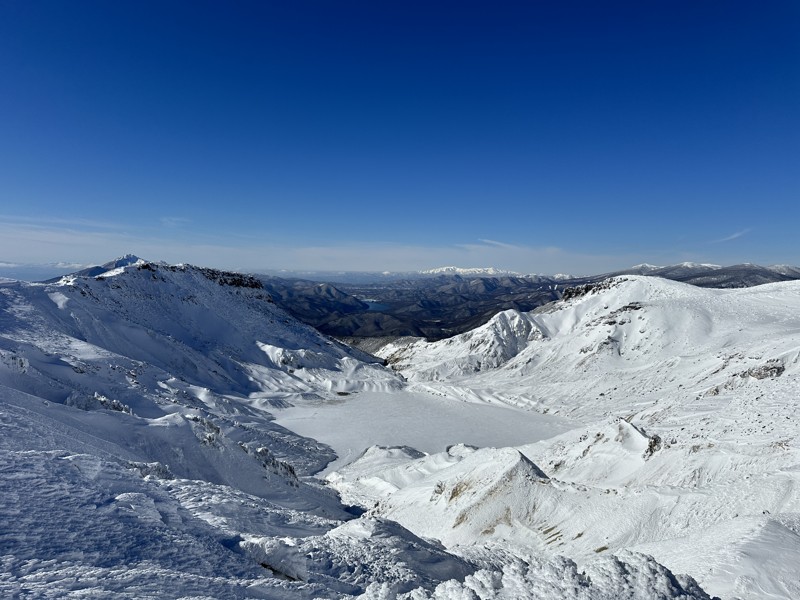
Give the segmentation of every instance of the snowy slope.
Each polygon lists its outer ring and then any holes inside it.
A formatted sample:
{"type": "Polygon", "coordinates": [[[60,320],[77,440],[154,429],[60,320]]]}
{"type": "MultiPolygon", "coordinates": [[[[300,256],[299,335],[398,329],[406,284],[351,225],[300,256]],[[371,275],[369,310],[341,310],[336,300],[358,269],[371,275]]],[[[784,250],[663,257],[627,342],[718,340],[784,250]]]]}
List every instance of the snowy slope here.
{"type": "MultiPolygon", "coordinates": [[[[328,449],[275,426],[261,408],[300,399],[338,398],[337,394],[366,389],[398,389],[401,381],[380,366],[364,362],[365,357],[294,320],[272,304],[255,279],[195,267],[158,265],[142,261],[107,272],[101,277],[69,277],[50,285],[11,283],[0,287],[0,385],[60,404],[85,409],[114,409],[120,419],[129,419],[132,439],[142,437],[136,428],[147,428],[149,438],[163,438],[163,442],[148,441],[147,454],[141,459],[158,460],[166,452],[174,469],[179,462],[184,476],[195,477],[202,462],[195,457],[176,461],[168,447],[175,435],[184,435],[238,448],[242,443],[253,451],[267,439],[276,440],[269,446],[285,457],[293,456],[301,473],[317,470],[333,457],[328,449]],[[259,427],[248,427],[249,418],[259,427]]],[[[242,469],[232,469],[229,458],[212,468],[223,483],[242,469]]],[[[219,453],[202,450],[217,461],[219,453]]]]}
{"type": "Polygon", "coordinates": [[[522,599],[528,581],[551,581],[550,589],[528,597],[647,597],[655,589],[664,597],[707,598],[691,579],[677,578],[650,558],[635,554],[586,566],[592,578],[567,559],[523,556],[516,552],[453,552],[380,515],[358,517],[330,490],[308,476],[335,458],[329,447],[275,424],[270,411],[290,405],[313,407],[347,400],[352,394],[392,394],[405,388],[401,379],[369,357],[318,334],[273,305],[258,280],[243,275],[187,266],[157,264],[126,257],[93,274],[73,275],[48,284],[0,283],[0,527],[0,594],[4,597],[112,597],[317,598],[414,596],[462,597],[467,588],[486,599],[507,593],[522,599]]]}
{"type": "Polygon", "coordinates": [[[800,442],[794,412],[800,389],[800,283],[788,282],[734,291],[701,289],[670,281],[630,276],[566,293],[564,300],[534,313],[505,312],[475,331],[435,343],[417,342],[385,348],[385,356],[420,389],[438,389],[470,401],[498,402],[568,416],[585,424],[558,437],[517,449],[550,479],[517,476],[506,450],[474,452],[508,475],[501,486],[480,480],[480,469],[469,460],[432,456],[413,459],[382,472],[355,464],[331,476],[334,485],[353,498],[363,497],[378,503],[373,512],[399,521],[417,534],[438,538],[453,547],[473,539],[519,544],[568,555],[580,562],[596,554],[630,548],[643,550],[676,571],[687,571],[715,594],[747,598],[800,596],[800,578],[795,567],[800,561],[800,468],[800,442]],[[396,469],[430,474],[397,486],[396,469]],[[471,493],[453,494],[465,482],[471,493]],[[444,470],[431,470],[430,463],[447,464],[444,470]]]}
{"type": "Polygon", "coordinates": [[[385,345],[378,353],[410,380],[421,383],[445,380],[450,387],[463,386],[465,397],[478,394],[529,407],[545,408],[585,419],[610,414],[615,395],[632,394],[652,404],[668,390],[686,389],[681,395],[713,394],[757,379],[740,375],[751,372],[769,377],[773,369],[796,372],[800,341],[800,283],[790,282],[732,291],[703,289],[667,280],[630,276],[579,288],[565,294],[565,299],[528,314],[505,310],[479,329],[435,343],[416,342],[385,345]]]}

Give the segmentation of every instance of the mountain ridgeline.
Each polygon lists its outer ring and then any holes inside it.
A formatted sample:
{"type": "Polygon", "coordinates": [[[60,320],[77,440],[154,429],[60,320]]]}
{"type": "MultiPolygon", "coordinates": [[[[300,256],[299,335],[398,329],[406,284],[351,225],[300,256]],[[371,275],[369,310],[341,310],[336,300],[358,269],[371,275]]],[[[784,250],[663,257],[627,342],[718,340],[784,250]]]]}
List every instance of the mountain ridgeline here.
{"type": "MultiPolygon", "coordinates": [[[[696,263],[683,263],[669,266],[638,265],[624,270],[589,276],[553,275],[527,275],[490,268],[485,269],[446,267],[411,273],[320,273],[277,276],[228,273],[220,276],[227,282],[261,288],[273,302],[301,321],[316,328],[321,332],[366,347],[372,344],[363,338],[423,337],[429,340],[438,340],[469,331],[486,323],[497,313],[507,310],[527,312],[561,298],[568,289],[595,283],[614,276],[642,275],[667,279],[707,288],[739,288],[800,279],[800,267],[778,265],[766,267],[752,264],[726,266],[696,263]]],[[[133,255],[127,255],[102,265],[85,268],[70,275],[74,277],[99,277],[142,260],[133,255]]],[[[44,283],[54,283],[62,278],[56,277],[44,283]]]]}
{"type": "MultiPolygon", "coordinates": [[[[510,274],[493,269],[458,269],[450,267],[414,274],[376,274],[371,279],[363,273],[359,278],[329,276],[325,282],[296,278],[262,277],[262,282],[277,303],[296,317],[327,334],[361,343],[360,338],[413,336],[436,340],[463,333],[482,325],[497,313],[505,310],[530,311],[560,298],[570,288],[599,282],[610,277],[624,275],[643,275],[668,279],[708,288],[739,288],[800,279],[800,268],[782,265],[769,267],[747,264],[724,267],[706,264],[684,263],[665,267],[640,265],[622,271],[583,277],[510,274]]],[[[317,274],[314,278],[324,278],[325,274],[317,274]]]]}

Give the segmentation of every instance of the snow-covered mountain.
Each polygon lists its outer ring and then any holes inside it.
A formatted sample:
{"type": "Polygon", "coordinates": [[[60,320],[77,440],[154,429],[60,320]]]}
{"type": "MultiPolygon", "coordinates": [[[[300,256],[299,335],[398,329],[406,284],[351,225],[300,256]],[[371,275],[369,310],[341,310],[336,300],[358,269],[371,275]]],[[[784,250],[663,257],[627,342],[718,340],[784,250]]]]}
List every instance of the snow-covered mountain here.
{"type": "Polygon", "coordinates": [[[485,277],[508,276],[522,276],[521,274],[513,271],[498,269],[494,267],[483,267],[467,268],[452,266],[445,266],[421,271],[420,274],[425,275],[454,275],[470,277],[485,277]]]}
{"type": "MultiPolygon", "coordinates": [[[[718,366],[720,354],[732,354],[731,361],[740,366],[755,367],[779,359],[796,344],[795,327],[800,327],[800,318],[795,317],[800,283],[791,282],[734,290],[705,289],[657,278],[629,276],[564,290],[563,299],[529,313],[506,311],[499,313],[485,325],[467,333],[433,343],[420,340],[385,346],[379,353],[413,381],[446,381],[450,384],[463,383],[471,389],[502,390],[521,389],[531,385],[553,387],[569,382],[569,407],[556,410],[581,416],[593,406],[585,401],[576,404],[572,399],[598,396],[588,391],[608,392],[605,386],[585,374],[607,374],[612,389],[630,371],[632,381],[638,379],[638,369],[681,360],[680,379],[674,369],[658,369],[665,379],[675,378],[684,387],[698,381],[717,381],[705,372],[718,366]],[[774,349],[786,345],[782,352],[774,349]]],[[[547,395],[561,399],[563,393],[547,395]]],[[[527,407],[533,401],[522,400],[527,407]]]]}
{"type": "Polygon", "coordinates": [[[728,266],[706,263],[684,262],[679,264],[664,266],[658,266],[643,264],[605,275],[587,278],[587,280],[601,280],[610,276],[631,275],[645,275],[680,281],[703,287],[726,288],[733,288],[750,287],[770,283],[800,279],[800,269],[786,265],[779,265],[767,267],[748,263],[728,266]]]}
{"type": "Polygon", "coordinates": [[[524,276],[501,274],[494,268],[491,275],[485,270],[465,270],[454,267],[439,270],[436,274],[424,275],[420,273],[369,274],[341,279],[341,273],[316,274],[324,283],[326,292],[322,294],[319,282],[306,279],[261,278],[277,303],[296,317],[330,335],[349,338],[360,345],[358,338],[416,336],[439,340],[468,331],[484,324],[498,312],[509,309],[528,311],[559,298],[563,288],[603,281],[613,275],[644,275],[675,280],[703,287],[728,288],[748,287],[800,278],[800,270],[787,266],[766,267],[750,264],[723,267],[713,264],[688,262],[667,266],[657,266],[645,263],[614,273],[586,276],[530,274],[524,276]]]}
{"type": "MultiPolygon", "coordinates": [[[[258,278],[190,266],[153,263],[130,257],[104,265],[98,273],[74,274],[46,284],[0,282],[0,520],[0,593],[5,597],[92,597],[345,598],[465,598],[708,598],[690,577],[676,576],[647,556],[621,552],[616,556],[597,556],[580,567],[567,558],[528,553],[518,548],[447,548],[375,513],[361,516],[311,475],[335,457],[329,446],[276,425],[272,414],[289,404],[313,417],[320,407],[380,394],[402,403],[408,396],[402,378],[373,359],[320,334],[277,307],[258,278]]],[[[517,479],[548,480],[527,458],[510,449],[487,452],[486,481],[498,483],[493,465],[517,479]]],[[[442,401],[440,396],[422,395],[415,406],[442,401]]],[[[466,450],[447,454],[474,463],[466,450]]],[[[445,399],[454,411],[465,404],[445,399]]],[[[409,451],[411,462],[423,455],[409,451]]]]}
{"type": "MultiPolygon", "coordinates": [[[[138,257],[132,254],[128,254],[117,258],[102,265],[90,266],[71,273],[71,275],[79,277],[83,276],[88,277],[95,277],[123,267],[132,265],[144,261],[138,257]]],[[[52,283],[58,281],[63,276],[59,276],[45,281],[45,283],[52,283]]]]}
{"type": "Polygon", "coordinates": [[[434,343],[415,341],[385,346],[380,352],[420,389],[436,389],[472,402],[497,402],[568,417],[580,423],[572,432],[513,451],[482,450],[416,458],[376,467],[374,458],[363,468],[357,463],[331,476],[334,485],[353,500],[363,495],[378,504],[372,513],[395,519],[416,533],[457,545],[469,540],[516,544],[582,559],[623,548],[646,552],[673,570],[690,572],[708,590],[725,596],[790,598],[800,596],[800,580],[794,567],[800,560],[799,440],[794,413],[800,385],[800,281],[736,290],[710,290],[650,277],[628,277],[566,291],[563,300],[532,313],[504,312],[474,331],[434,343]],[[484,464],[499,465],[487,479],[484,464]]]}
{"type": "Polygon", "coordinates": [[[800,267],[788,265],[782,264],[784,265],[772,265],[766,268],[776,273],[790,277],[794,279],[800,279],[800,267]]]}

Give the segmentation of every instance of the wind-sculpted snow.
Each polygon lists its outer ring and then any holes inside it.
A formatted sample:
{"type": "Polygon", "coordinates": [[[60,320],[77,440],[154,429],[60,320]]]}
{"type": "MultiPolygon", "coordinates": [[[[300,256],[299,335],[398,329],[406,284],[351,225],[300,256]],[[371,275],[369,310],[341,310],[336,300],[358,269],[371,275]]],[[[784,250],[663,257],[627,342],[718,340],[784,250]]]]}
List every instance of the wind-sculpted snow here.
{"type": "Polygon", "coordinates": [[[648,556],[631,553],[619,553],[621,555],[595,560],[582,570],[573,562],[562,557],[546,559],[531,556],[525,560],[512,559],[497,570],[482,569],[467,577],[463,583],[452,580],[438,585],[433,591],[417,590],[408,594],[397,594],[390,583],[373,584],[359,600],[382,600],[387,599],[410,600],[629,600],[706,599],[710,598],[692,578],[675,576],[648,556]]]}
{"type": "MultiPolygon", "coordinates": [[[[518,570],[537,580],[552,576],[546,566],[501,554],[470,559],[457,556],[390,521],[366,517],[343,522],[347,517],[334,501],[322,507],[308,488],[295,480],[272,479],[258,496],[232,486],[176,477],[168,465],[123,459],[126,441],[94,439],[88,416],[131,417],[118,412],[85,412],[24,396],[20,392],[5,390],[0,396],[0,416],[4,434],[0,441],[0,515],[4,516],[0,539],[0,594],[4,597],[49,597],[182,598],[186,597],[298,599],[351,597],[370,593],[377,587],[388,592],[382,598],[408,592],[419,598],[442,589],[457,589],[467,576],[483,577],[481,569],[513,574],[509,580],[495,582],[494,592],[507,585],[513,591],[518,570]],[[72,450],[25,449],[51,446],[72,450]]],[[[624,589],[627,579],[614,575],[607,585],[624,589]]],[[[186,450],[193,444],[175,439],[174,449],[186,450]]],[[[126,424],[120,423],[117,432],[122,434],[126,424]]]]}

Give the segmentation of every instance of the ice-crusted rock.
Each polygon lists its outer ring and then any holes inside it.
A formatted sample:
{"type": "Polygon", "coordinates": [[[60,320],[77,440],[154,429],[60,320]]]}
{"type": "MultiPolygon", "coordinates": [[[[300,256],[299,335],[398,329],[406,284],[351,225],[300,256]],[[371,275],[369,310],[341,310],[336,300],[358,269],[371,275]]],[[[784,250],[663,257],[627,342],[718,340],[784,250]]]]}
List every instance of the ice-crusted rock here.
{"type": "Polygon", "coordinates": [[[675,575],[648,556],[623,551],[619,556],[606,557],[594,561],[582,569],[569,559],[558,557],[547,559],[535,558],[511,560],[492,570],[482,569],[460,581],[452,580],[440,584],[432,591],[418,589],[406,594],[388,584],[372,584],[363,595],[359,596],[359,600],[711,600],[710,596],[690,577],[675,575]]]}
{"type": "Polygon", "coordinates": [[[373,583],[385,584],[400,593],[418,588],[432,589],[442,581],[461,580],[476,569],[470,563],[415,535],[395,522],[377,518],[363,517],[348,522],[322,535],[303,539],[277,538],[252,540],[243,544],[249,553],[256,557],[262,565],[279,575],[299,581],[324,585],[333,590],[352,594],[363,592],[373,583]]]}

